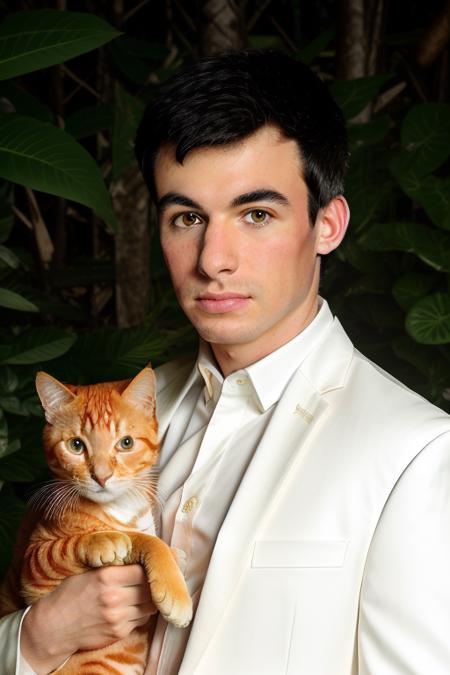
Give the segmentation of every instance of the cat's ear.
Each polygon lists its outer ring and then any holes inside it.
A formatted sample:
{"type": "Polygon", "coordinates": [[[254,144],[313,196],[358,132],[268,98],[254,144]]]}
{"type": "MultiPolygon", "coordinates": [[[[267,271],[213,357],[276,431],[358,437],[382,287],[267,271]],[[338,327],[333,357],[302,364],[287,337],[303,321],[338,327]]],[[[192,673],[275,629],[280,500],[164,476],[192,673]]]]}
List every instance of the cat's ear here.
{"type": "Polygon", "coordinates": [[[62,408],[73,402],[76,397],[66,386],[45,372],[39,371],[36,377],[36,389],[45,412],[46,419],[50,424],[54,424],[62,408]]]}
{"type": "Polygon", "coordinates": [[[136,406],[145,411],[153,414],[155,407],[156,385],[156,380],[153,369],[145,366],[131,381],[121,395],[122,399],[132,406],[136,406]]]}

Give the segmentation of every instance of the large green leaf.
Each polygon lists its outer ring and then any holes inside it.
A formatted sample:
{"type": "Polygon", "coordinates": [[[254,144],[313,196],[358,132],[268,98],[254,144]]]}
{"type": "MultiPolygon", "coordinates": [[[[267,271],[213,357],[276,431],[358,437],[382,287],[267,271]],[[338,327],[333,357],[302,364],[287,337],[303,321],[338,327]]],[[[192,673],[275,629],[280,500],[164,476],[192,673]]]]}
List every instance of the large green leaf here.
{"type": "Polygon", "coordinates": [[[419,176],[411,173],[404,176],[400,175],[397,176],[402,188],[411,199],[420,203],[423,207],[427,214],[436,225],[444,229],[450,230],[450,178],[442,179],[432,175],[424,176],[419,176]]]}
{"type": "MultiPolygon", "coordinates": [[[[345,263],[347,267],[352,267],[362,274],[374,274],[378,273],[384,276],[385,272],[384,259],[380,261],[380,256],[376,253],[368,250],[360,245],[356,239],[352,230],[350,230],[344,240],[336,251],[336,256],[345,263]]],[[[329,269],[327,270],[323,280],[326,283],[329,273],[329,269]]]]}
{"type": "MultiPolygon", "coordinates": [[[[7,453],[5,456],[0,458],[0,478],[2,481],[19,482],[28,482],[35,481],[43,475],[42,461],[33,462],[34,457],[29,453],[24,453],[20,446],[13,452],[7,453]]],[[[36,458],[43,453],[38,442],[35,449],[36,458]]]]}
{"type": "Polygon", "coordinates": [[[352,228],[358,232],[363,229],[369,224],[383,217],[389,195],[395,186],[395,182],[388,170],[385,161],[385,155],[381,148],[362,146],[353,149],[352,160],[346,183],[346,197],[350,206],[352,228]]]}
{"type": "Polygon", "coordinates": [[[111,200],[96,163],[86,150],[80,145],[66,132],[50,124],[43,123],[34,119],[14,114],[0,115],[0,176],[10,181],[38,190],[76,201],[91,208],[113,228],[117,224],[112,209],[111,200]]]}
{"type": "Polygon", "coordinates": [[[412,222],[392,222],[394,223],[375,224],[361,235],[360,244],[372,251],[384,251],[395,250],[413,253],[436,270],[450,272],[450,234],[440,231],[435,228],[412,222]]]}
{"type": "Polygon", "coordinates": [[[80,335],[69,354],[49,365],[49,370],[51,374],[67,382],[92,382],[126,378],[134,374],[150,361],[156,360],[165,350],[164,340],[153,329],[143,328],[134,329],[105,329],[80,335]]]}
{"type": "Polygon", "coordinates": [[[425,296],[427,292],[431,289],[435,281],[433,276],[413,272],[409,272],[397,278],[392,290],[394,297],[398,303],[403,309],[408,310],[419,300],[425,296]]]}
{"type": "MultiPolygon", "coordinates": [[[[53,122],[53,115],[49,108],[35,97],[12,81],[3,81],[0,85],[0,97],[6,100],[9,105],[9,108],[13,107],[14,112],[30,116],[45,122],[53,122]]],[[[11,112],[11,110],[6,109],[5,112],[11,112]]]]}
{"type": "Polygon", "coordinates": [[[8,446],[8,427],[6,418],[2,409],[0,409],[0,457],[5,454],[8,446]]]}
{"type": "Polygon", "coordinates": [[[76,111],[66,119],[65,130],[75,138],[80,139],[98,133],[98,132],[112,127],[114,116],[114,106],[111,104],[104,104],[96,106],[90,106],[76,111]]]}
{"type": "Polygon", "coordinates": [[[381,74],[362,78],[357,78],[350,80],[335,80],[330,88],[333,96],[341,108],[346,119],[351,119],[364,109],[366,105],[372,101],[382,86],[390,79],[390,75],[381,74]]]}
{"type": "Polygon", "coordinates": [[[8,426],[4,412],[3,406],[0,406],[0,458],[5,457],[15,452],[20,448],[21,444],[19,439],[10,440],[8,426]]]}
{"type": "Polygon", "coordinates": [[[402,152],[392,161],[392,170],[397,176],[412,174],[419,176],[424,176],[442,165],[450,154],[450,105],[442,103],[429,103],[414,106],[407,114],[403,123],[401,133],[402,152]]]}
{"type": "Polygon", "coordinates": [[[448,377],[449,365],[447,360],[434,345],[421,345],[406,334],[404,334],[393,339],[392,346],[394,353],[401,359],[409,363],[423,375],[428,379],[428,391],[433,394],[433,399],[441,406],[446,405],[442,398],[442,392],[448,385],[448,377]]]}
{"type": "MultiPolygon", "coordinates": [[[[352,309],[360,318],[364,323],[370,325],[372,329],[370,336],[370,343],[376,343],[383,333],[390,334],[393,330],[396,332],[403,327],[404,316],[402,311],[391,297],[386,294],[369,295],[357,295],[348,297],[352,309]]],[[[365,343],[364,348],[368,345],[365,343]]]]}
{"type": "Polygon", "coordinates": [[[434,345],[450,343],[450,295],[445,293],[435,293],[422,299],[415,304],[408,313],[406,319],[406,329],[413,339],[422,344],[427,344],[434,345]]]}
{"type": "Polygon", "coordinates": [[[0,243],[0,268],[2,264],[8,267],[14,269],[18,269],[22,263],[12,250],[5,246],[0,243]]]}
{"type": "Polygon", "coordinates": [[[35,303],[42,315],[50,315],[56,324],[62,321],[66,324],[72,325],[81,322],[85,323],[89,318],[83,306],[70,303],[59,297],[55,293],[40,291],[34,288],[28,291],[30,299],[35,303]]]}
{"type": "Polygon", "coordinates": [[[28,417],[31,415],[41,417],[42,409],[35,395],[27,399],[19,398],[15,396],[0,396],[0,408],[9,413],[16,415],[28,417]]]}
{"type": "Polygon", "coordinates": [[[0,26],[0,79],[6,79],[57,64],[89,51],[106,43],[119,36],[119,32],[102,19],[90,13],[83,13],[55,10],[28,10],[9,15],[0,26]]]}
{"type": "Polygon", "coordinates": [[[16,336],[6,352],[2,354],[1,363],[15,365],[31,364],[38,363],[56,358],[67,352],[76,340],[76,336],[56,328],[31,328],[16,336]]]}
{"type": "Polygon", "coordinates": [[[19,379],[15,371],[11,367],[7,366],[3,366],[0,370],[0,394],[10,394],[14,392],[18,388],[19,384],[19,379]]]}
{"type": "Polygon", "coordinates": [[[348,127],[348,131],[349,141],[352,149],[366,145],[372,145],[380,143],[385,137],[389,131],[391,123],[389,116],[384,115],[373,119],[370,122],[362,124],[350,124],[348,127]]]}
{"type": "Polygon", "coordinates": [[[327,29],[306,45],[300,49],[297,56],[302,61],[307,64],[310,64],[315,58],[319,56],[335,37],[336,31],[334,27],[327,29]]]}
{"type": "Polygon", "coordinates": [[[5,288],[0,288],[0,306],[19,311],[34,312],[38,312],[39,310],[35,304],[28,300],[18,293],[5,288]]]}

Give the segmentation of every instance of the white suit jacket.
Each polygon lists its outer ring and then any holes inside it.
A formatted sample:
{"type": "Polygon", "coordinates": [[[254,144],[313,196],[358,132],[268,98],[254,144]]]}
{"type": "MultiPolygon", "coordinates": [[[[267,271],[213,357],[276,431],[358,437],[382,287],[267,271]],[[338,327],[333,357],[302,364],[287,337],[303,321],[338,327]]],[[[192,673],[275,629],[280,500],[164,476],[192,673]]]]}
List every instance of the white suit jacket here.
{"type": "MultiPolygon", "coordinates": [[[[448,675],[450,671],[450,420],[446,414],[397,382],[355,351],[337,319],[325,339],[307,357],[286,388],[233,501],[217,539],[179,675],[448,675]]],[[[195,373],[177,363],[164,366],[158,371],[158,405],[161,433],[165,431],[195,373]]],[[[15,646],[6,647],[6,634],[9,629],[12,643],[20,614],[0,621],[0,649],[6,652],[4,675],[14,675],[15,646]]]]}

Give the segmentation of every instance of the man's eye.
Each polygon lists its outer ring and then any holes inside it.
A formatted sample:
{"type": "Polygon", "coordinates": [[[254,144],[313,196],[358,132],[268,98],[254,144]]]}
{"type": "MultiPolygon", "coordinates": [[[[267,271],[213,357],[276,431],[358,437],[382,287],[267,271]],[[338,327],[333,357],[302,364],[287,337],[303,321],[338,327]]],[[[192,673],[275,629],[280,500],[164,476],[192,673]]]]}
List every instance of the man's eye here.
{"type": "Polygon", "coordinates": [[[189,228],[193,226],[202,222],[200,217],[196,213],[190,212],[185,212],[175,217],[172,221],[173,225],[183,228],[189,228]]]}
{"type": "Polygon", "coordinates": [[[251,224],[257,225],[266,224],[270,219],[270,214],[266,211],[262,209],[254,209],[250,211],[245,215],[245,220],[251,224]]]}

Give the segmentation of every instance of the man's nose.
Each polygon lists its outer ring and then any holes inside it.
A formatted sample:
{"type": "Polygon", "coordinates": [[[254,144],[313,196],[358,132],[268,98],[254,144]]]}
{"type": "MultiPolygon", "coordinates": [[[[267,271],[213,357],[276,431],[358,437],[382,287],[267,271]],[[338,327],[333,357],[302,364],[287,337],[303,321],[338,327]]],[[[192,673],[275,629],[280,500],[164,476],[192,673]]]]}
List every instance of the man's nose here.
{"type": "Polygon", "coordinates": [[[198,269],[201,274],[210,278],[214,278],[221,274],[229,274],[235,272],[238,266],[239,254],[239,234],[233,224],[228,222],[216,221],[211,219],[204,231],[204,235],[201,243],[198,262],[198,269]]]}

